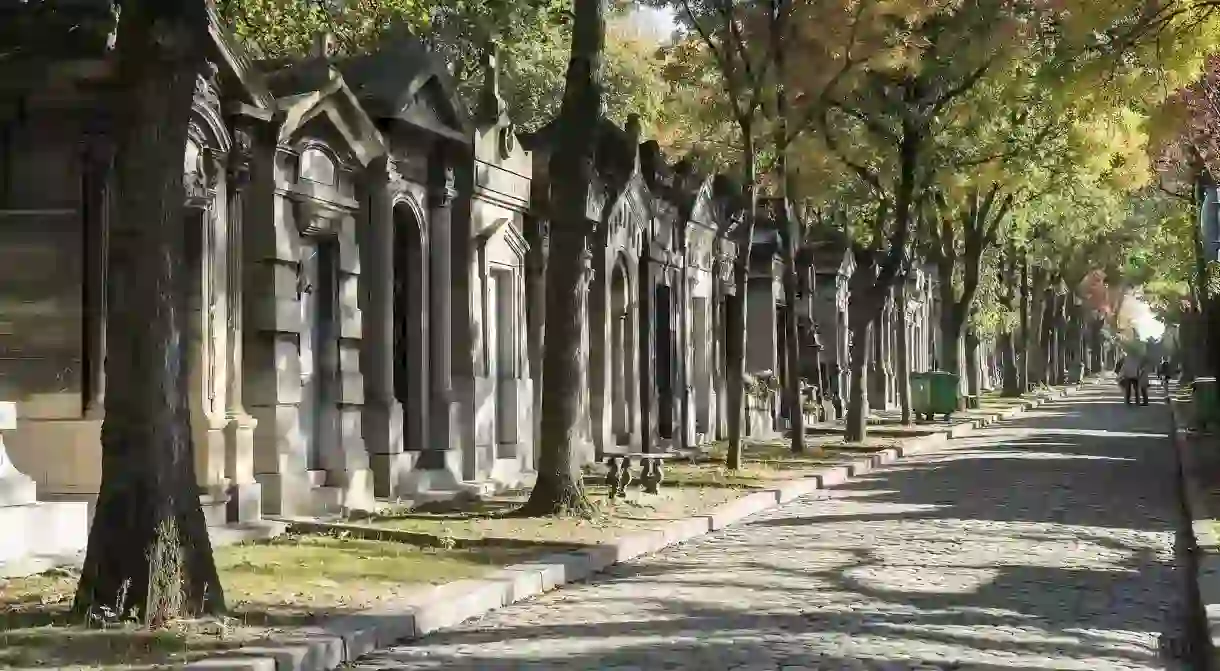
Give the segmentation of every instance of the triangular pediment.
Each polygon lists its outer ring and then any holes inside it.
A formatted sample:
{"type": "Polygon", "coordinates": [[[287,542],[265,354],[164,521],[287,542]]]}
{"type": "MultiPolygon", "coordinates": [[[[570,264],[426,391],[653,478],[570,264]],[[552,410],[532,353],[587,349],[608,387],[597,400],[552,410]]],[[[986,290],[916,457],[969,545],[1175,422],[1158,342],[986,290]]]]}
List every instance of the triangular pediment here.
{"type": "Polygon", "coordinates": [[[431,77],[421,82],[415,91],[406,91],[398,103],[394,118],[443,135],[460,134],[463,139],[467,139],[464,121],[457,108],[458,102],[448,94],[443,83],[437,77],[431,77]]]}
{"type": "Polygon", "coordinates": [[[386,42],[384,46],[372,54],[346,59],[336,63],[354,92],[373,118],[401,122],[463,142],[472,142],[472,125],[468,114],[456,93],[456,88],[443,62],[417,39],[409,36],[402,36],[386,42]]]}
{"type": "Polygon", "coordinates": [[[270,78],[272,90],[277,94],[277,106],[283,121],[279,126],[277,142],[288,145],[315,123],[325,123],[342,138],[353,156],[360,164],[365,165],[386,152],[384,139],[338,71],[323,61],[315,60],[285,68],[270,78]]]}

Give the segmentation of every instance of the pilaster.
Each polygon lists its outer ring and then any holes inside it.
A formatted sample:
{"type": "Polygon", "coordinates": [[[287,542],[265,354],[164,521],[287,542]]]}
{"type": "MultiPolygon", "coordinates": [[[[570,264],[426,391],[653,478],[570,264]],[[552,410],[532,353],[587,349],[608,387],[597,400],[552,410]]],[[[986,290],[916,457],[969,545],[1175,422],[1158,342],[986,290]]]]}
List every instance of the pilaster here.
{"type": "Polygon", "coordinates": [[[254,477],[254,437],[257,421],[246,411],[243,400],[244,357],[243,348],[244,247],[243,242],[246,207],[245,192],[250,183],[253,154],[253,133],[247,123],[239,120],[233,130],[233,144],[228,157],[227,222],[225,258],[227,314],[227,366],[224,441],[224,474],[229,484],[227,520],[238,522],[251,522],[261,519],[261,487],[254,477]]]}

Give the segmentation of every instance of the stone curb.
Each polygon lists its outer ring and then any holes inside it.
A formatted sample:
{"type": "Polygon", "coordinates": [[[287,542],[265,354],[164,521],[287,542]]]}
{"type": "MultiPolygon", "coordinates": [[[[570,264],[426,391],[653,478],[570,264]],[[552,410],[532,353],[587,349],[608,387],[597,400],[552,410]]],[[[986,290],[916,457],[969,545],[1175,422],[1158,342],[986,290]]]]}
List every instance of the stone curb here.
{"type": "Polygon", "coordinates": [[[1200,480],[1194,453],[1188,448],[1177,405],[1170,395],[1167,399],[1171,414],[1172,427],[1170,438],[1178,458],[1178,474],[1184,507],[1190,523],[1190,532],[1194,547],[1192,567],[1194,592],[1193,597],[1197,597],[1200,637],[1206,648],[1201,656],[1205,667],[1201,671],[1220,668],[1220,660],[1215,652],[1220,649],[1220,541],[1212,527],[1205,503],[1206,489],[1200,480]]]}
{"type": "Polygon", "coordinates": [[[178,667],[188,671],[327,671],[396,643],[411,640],[570,583],[583,580],[614,565],[717,531],[749,516],[825,488],[837,485],[908,456],[936,451],[952,440],[999,421],[1010,419],[1052,400],[1065,397],[1088,382],[1053,391],[1004,410],[974,417],[935,433],[903,440],[903,444],[861,457],[846,465],[829,467],[812,477],[776,483],[776,489],[760,490],[719,506],[706,514],[670,522],[658,529],[632,534],[586,549],[541,557],[534,561],[510,566],[477,580],[462,580],[434,587],[389,606],[333,619],[316,626],[301,628],[270,646],[238,648],[178,667]]]}

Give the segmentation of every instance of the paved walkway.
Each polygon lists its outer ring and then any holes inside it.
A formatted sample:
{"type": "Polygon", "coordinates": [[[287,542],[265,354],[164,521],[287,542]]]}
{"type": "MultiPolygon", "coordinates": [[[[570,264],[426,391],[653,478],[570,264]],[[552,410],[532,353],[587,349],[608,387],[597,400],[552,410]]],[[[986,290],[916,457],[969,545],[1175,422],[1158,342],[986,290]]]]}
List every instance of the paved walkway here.
{"type": "Polygon", "coordinates": [[[1172,562],[1177,510],[1166,406],[1124,408],[1114,386],[1103,386],[954,443],[957,449],[912,459],[836,489],[790,503],[712,535],[619,567],[592,583],[571,586],[418,641],[375,654],[356,665],[365,669],[675,669],[720,670],[837,669],[1111,670],[1168,668],[1158,653],[1158,635],[1179,629],[1181,580],[1172,562]]]}

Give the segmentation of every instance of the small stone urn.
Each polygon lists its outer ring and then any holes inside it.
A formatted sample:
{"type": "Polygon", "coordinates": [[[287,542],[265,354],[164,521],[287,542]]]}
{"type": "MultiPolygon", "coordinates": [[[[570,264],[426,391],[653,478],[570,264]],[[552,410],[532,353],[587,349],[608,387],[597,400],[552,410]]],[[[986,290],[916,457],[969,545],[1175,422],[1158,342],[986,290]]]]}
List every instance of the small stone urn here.
{"type": "Polygon", "coordinates": [[[18,470],[7,454],[3,438],[5,431],[15,430],[17,426],[17,407],[16,402],[0,401],[0,507],[34,504],[36,500],[36,484],[33,479],[18,470]]]}

